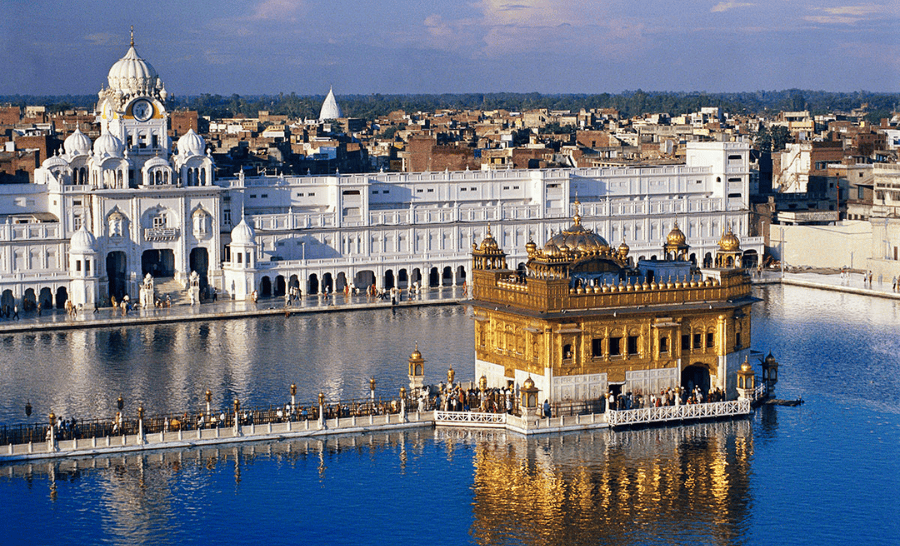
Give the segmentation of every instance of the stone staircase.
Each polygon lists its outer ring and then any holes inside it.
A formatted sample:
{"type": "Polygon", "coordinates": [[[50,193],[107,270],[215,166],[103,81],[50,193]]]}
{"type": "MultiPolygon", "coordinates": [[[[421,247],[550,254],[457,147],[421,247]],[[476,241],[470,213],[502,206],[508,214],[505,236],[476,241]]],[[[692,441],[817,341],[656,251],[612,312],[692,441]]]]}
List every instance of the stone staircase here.
{"type": "Polygon", "coordinates": [[[156,298],[165,301],[167,294],[171,299],[171,305],[190,305],[190,296],[188,292],[181,281],[177,281],[174,277],[164,278],[162,277],[154,279],[155,286],[156,298]]]}

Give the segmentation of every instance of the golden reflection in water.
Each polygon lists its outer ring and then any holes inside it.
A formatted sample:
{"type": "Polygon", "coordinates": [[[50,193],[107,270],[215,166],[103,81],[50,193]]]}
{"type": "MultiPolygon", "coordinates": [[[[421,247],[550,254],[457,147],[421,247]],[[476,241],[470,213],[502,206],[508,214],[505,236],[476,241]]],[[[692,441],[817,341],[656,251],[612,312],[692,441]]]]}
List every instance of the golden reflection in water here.
{"type": "Polygon", "coordinates": [[[684,427],[617,432],[606,431],[535,439],[499,432],[491,437],[480,436],[476,451],[472,535],[479,544],[501,543],[512,536],[526,544],[572,544],[600,540],[607,544],[629,544],[653,538],[685,534],[697,537],[697,543],[730,545],[740,538],[749,514],[748,484],[751,438],[750,421],[700,424],[684,427]]]}

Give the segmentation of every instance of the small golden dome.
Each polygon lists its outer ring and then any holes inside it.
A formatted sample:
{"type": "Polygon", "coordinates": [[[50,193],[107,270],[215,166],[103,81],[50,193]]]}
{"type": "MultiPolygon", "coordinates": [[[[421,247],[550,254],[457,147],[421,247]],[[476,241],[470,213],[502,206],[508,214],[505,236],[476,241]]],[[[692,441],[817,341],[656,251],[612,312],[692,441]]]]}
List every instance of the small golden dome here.
{"type": "Polygon", "coordinates": [[[481,244],[480,248],[482,251],[489,250],[498,250],[499,246],[497,242],[493,237],[490,229],[490,225],[488,225],[486,235],[481,244]]]}
{"type": "Polygon", "coordinates": [[[741,366],[741,371],[746,372],[750,371],[751,370],[751,366],[749,362],[745,360],[745,361],[741,366]]]}
{"type": "Polygon", "coordinates": [[[735,251],[740,249],[740,242],[737,236],[732,231],[730,226],[726,234],[725,232],[718,244],[719,248],[724,251],[735,251]]]}
{"type": "Polygon", "coordinates": [[[526,251],[529,256],[535,253],[537,246],[535,242],[533,240],[529,240],[529,241],[526,245],[526,251]]]}
{"type": "Polygon", "coordinates": [[[627,255],[630,250],[630,248],[624,241],[619,245],[618,250],[619,254],[623,256],[627,256],[627,255]]]}
{"type": "Polygon", "coordinates": [[[532,380],[530,376],[524,381],[523,385],[523,389],[527,389],[528,390],[534,389],[535,385],[534,381],[532,380]]]}
{"type": "Polygon", "coordinates": [[[684,245],[686,241],[686,237],[684,233],[680,230],[676,221],[673,228],[667,236],[667,244],[673,246],[677,246],[684,245]]]}
{"type": "Polygon", "coordinates": [[[410,354],[410,359],[421,359],[422,355],[419,351],[417,341],[416,343],[414,352],[410,354]]]}

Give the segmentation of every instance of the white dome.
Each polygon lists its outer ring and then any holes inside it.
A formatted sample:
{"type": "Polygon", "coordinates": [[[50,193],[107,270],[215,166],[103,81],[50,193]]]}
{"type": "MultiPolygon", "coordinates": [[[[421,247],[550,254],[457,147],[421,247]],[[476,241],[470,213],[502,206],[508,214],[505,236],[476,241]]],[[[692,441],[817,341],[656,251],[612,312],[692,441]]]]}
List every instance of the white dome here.
{"type": "Polygon", "coordinates": [[[183,157],[203,155],[205,154],[206,146],[205,140],[191,128],[187,133],[180,137],[177,144],[178,154],[183,157]]]}
{"type": "Polygon", "coordinates": [[[64,142],[64,150],[68,156],[73,157],[80,155],[86,155],[90,153],[92,145],[91,139],[78,128],[76,128],[76,131],[67,137],[64,142]]]}
{"type": "Polygon", "coordinates": [[[108,74],[108,81],[110,88],[129,94],[150,94],[157,89],[163,87],[154,68],[137,54],[133,44],[132,44],[125,56],[115,63],[111,68],[108,74]]]}
{"type": "Polygon", "coordinates": [[[255,244],[255,233],[252,227],[249,226],[243,218],[242,218],[240,223],[231,231],[231,245],[251,245],[255,244]]]}
{"type": "Polygon", "coordinates": [[[101,157],[107,156],[118,157],[122,157],[124,150],[124,144],[116,137],[109,133],[103,133],[95,142],[93,148],[94,154],[101,157]]]}
{"type": "Polygon", "coordinates": [[[322,121],[342,118],[343,114],[337,102],[333,93],[333,89],[330,89],[320,111],[319,120],[322,121]]]}
{"type": "Polygon", "coordinates": [[[45,159],[42,163],[42,168],[50,170],[55,167],[59,167],[68,168],[69,166],[68,162],[66,161],[57,154],[55,154],[45,159]]]}
{"type": "Polygon", "coordinates": [[[145,162],[142,169],[147,170],[154,167],[171,167],[168,161],[158,156],[152,158],[145,162]]]}
{"type": "Polygon", "coordinates": [[[83,223],[80,229],[74,233],[70,241],[69,253],[91,253],[96,252],[96,238],[86,228],[86,224],[83,223]]]}

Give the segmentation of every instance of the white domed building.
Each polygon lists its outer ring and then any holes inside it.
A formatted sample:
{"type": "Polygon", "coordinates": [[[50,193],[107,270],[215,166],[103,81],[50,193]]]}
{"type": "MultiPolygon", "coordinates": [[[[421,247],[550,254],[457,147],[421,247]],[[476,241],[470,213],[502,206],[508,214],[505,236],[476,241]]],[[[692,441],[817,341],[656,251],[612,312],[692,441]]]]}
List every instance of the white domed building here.
{"type": "Polygon", "coordinates": [[[46,209],[40,231],[42,242],[22,240],[22,249],[12,251],[11,261],[38,270],[54,281],[38,280],[35,287],[0,282],[0,303],[32,301],[61,308],[67,299],[88,309],[129,293],[134,300],[141,282],[148,273],[155,277],[158,291],[172,291],[174,299],[187,284],[192,272],[198,272],[202,291],[212,284],[221,284],[219,220],[222,189],[214,185],[214,165],[203,138],[191,130],[179,138],[174,151],[168,133],[167,92],[154,67],[137,53],[133,38],[125,55],[110,67],[106,86],[98,93],[97,113],[102,133],[94,141],[78,129],[66,138],[61,151],[48,158],[35,172],[34,189],[46,192],[46,209]],[[81,247],[90,235],[91,252],[81,247]],[[62,262],[68,254],[70,263],[62,262]]]}

